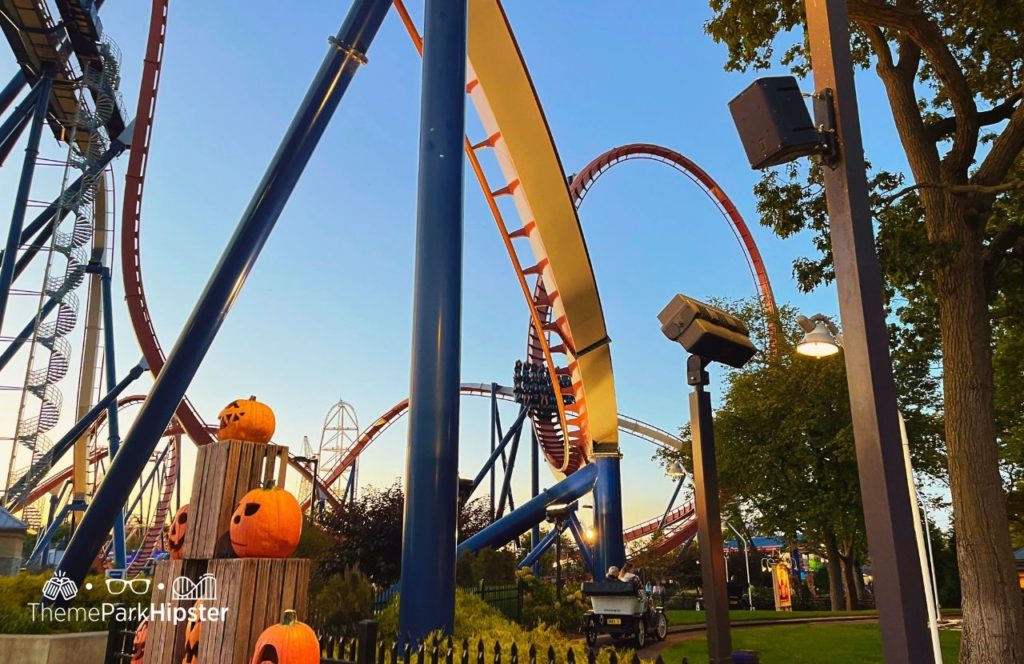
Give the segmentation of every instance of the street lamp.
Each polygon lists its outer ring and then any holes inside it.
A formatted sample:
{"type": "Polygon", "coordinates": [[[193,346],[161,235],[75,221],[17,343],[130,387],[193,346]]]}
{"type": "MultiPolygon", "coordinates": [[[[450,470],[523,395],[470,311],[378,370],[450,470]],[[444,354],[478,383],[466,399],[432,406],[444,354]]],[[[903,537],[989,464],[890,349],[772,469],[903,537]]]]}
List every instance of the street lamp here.
{"type": "Polygon", "coordinates": [[[672,461],[668,468],[667,473],[668,477],[678,478],[685,477],[687,474],[681,463],[678,461],[672,461]]]}
{"type": "Polygon", "coordinates": [[[737,368],[744,366],[757,351],[749,337],[749,330],[742,321],[722,310],[678,293],[658,315],[663,334],[670,340],[678,342],[690,355],[686,364],[687,382],[693,389],[689,401],[691,420],[694,488],[702,573],[702,583],[706,605],[706,623],[709,660],[712,664],[732,662],[732,652],[723,551],[723,540],[713,433],[713,420],[710,394],[705,389],[709,383],[708,364],[718,362],[737,368]]]}
{"type": "MultiPolygon", "coordinates": [[[[917,496],[917,491],[910,459],[909,442],[902,413],[898,412],[900,434],[907,471],[907,477],[912,511],[918,517],[914,519],[914,528],[921,564],[926,597],[930,597],[927,607],[933,650],[936,661],[941,661],[938,631],[938,602],[935,567],[930,545],[930,540],[926,542],[921,523],[922,511],[917,496]]],[[[809,357],[822,358],[837,354],[842,344],[842,337],[837,326],[829,317],[819,313],[809,318],[800,315],[796,320],[806,334],[803,339],[796,347],[796,353],[809,357]]]]}
{"type": "Polygon", "coordinates": [[[810,318],[802,316],[797,316],[797,322],[806,334],[797,345],[795,350],[800,355],[817,358],[829,357],[838,353],[841,345],[841,335],[838,328],[830,318],[821,314],[816,314],[810,318]]]}

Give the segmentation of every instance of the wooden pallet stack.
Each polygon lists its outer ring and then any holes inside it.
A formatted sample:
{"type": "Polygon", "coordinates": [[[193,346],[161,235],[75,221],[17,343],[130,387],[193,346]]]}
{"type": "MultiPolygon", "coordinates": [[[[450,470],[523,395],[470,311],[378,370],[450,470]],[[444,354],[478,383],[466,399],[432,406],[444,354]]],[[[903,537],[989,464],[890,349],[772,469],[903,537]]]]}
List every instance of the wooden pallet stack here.
{"type": "Polygon", "coordinates": [[[254,644],[263,629],[279,622],[285,609],[295,609],[300,620],[305,620],[311,562],[303,559],[236,558],[230,541],[229,530],[232,515],[244,495],[271,480],[283,488],[287,469],[287,447],[236,440],[225,440],[199,448],[192,490],[183,560],[165,560],[157,564],[153,581],[152,603],[159,619],[150,619],[144,664],[182,664],[185,653],[185,621],[174,621],[168,617],[177,609],[190,609],[200,594],[206,610],[217,609],[221,619],[202,622],[198,661],[222,664],[247,664],[254,644]]]}

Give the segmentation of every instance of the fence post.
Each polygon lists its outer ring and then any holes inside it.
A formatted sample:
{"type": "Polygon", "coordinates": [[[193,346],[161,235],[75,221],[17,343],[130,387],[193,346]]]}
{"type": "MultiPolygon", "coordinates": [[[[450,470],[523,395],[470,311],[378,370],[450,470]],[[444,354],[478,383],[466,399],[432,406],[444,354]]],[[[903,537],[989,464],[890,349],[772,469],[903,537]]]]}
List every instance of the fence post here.
{"type": "Polygon", "coordinates": [[[361,620],[357,625],[356,664],[375,664],[376,645],[377,637],[377,622],[374,620],[361,620]]]}

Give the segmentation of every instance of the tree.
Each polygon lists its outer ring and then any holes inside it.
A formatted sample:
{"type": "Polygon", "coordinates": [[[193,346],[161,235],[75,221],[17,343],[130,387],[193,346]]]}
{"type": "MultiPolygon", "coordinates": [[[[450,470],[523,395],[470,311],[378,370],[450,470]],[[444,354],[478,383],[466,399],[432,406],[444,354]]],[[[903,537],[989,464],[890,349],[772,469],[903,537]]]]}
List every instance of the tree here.
{"type": "MultiPolygon", "coordinates": [[[[399,482],[382,490],[370,488],[356,501],[344,504],[335,510],[326,513],[319,525],[336,543],[319,562],[319,567],[324,578],[342,573],[349,568],[356,568],[378,587],[387,587],[399,581],[401,570],[402,543],[404,504],[404,490],[399,482]]],[[[490,524],[488,510],[483,499],[477,499],[461,506],[458,521],[462,540],[490,524]]]]}
{"type": "MultiPolygon", "coordinates": [[[[849,0],[853,54],[861,68],[873,64],[885,90],[914,184],[899,189],[903,176],[884,173],[873,183],[890,192],[884,201],[876,198],[879,251],[889,283],[911,300],[907,312],[934,321],[942,364],[943,403],[949,472],[964,609],[961,662],[1024,661],[1024,611],[1015,577],[1008,528],[1006,495],[1000,473],[992,345],[993,336],[992,305],[998,301],[1006,272],[1017,272],[1024,257],[1024,227],[1015,216],[997,213],[1003,199],[1024,187],[1019,175],[1024,144],[1024,106],[1021,102],[1024,53],[1024,3],[999,0],[849,0]]],[[[798,0],[708,0],[715,16],[706,25],[707,33],[729,48],[728,70],[766,69],[776,60],[802,74],[808,70],[805,40],[799,36],[804,24],[803,3],[798,0]],[[780,58],[774,48],[790,39],[780,58]]],[[[822,257],[797,262],[797,273],[807,287],[832,277],[828,238],[821,217],[799,217],[808,205],[822,205],[813,170],[807,186],[801,186],[792,173],[784,185],[771,173],[759,192],[765,221],[783,236],[810,227],[822,257]]]]}

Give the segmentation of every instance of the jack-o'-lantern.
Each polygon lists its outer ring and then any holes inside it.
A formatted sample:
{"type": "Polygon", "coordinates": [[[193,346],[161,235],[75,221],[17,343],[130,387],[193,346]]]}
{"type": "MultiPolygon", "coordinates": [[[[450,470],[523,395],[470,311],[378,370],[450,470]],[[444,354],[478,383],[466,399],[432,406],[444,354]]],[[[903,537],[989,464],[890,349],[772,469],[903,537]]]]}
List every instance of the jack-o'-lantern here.
{"type": "Polygon", "coordinates": [[[219,428],[217,434],[218,440],[240,440],[259,443],[268,443],[272,437],[276,427],[276,420],[272,409],[265,404],[257,401],[255,396],[251,396],[248,400],[241,399],[233,401],[222,410],[219,415],[219,428]]]}
{"type": "Polygon", "coordinates": [[[132,644],[133,648],[130,664],[142,664],[145,654],[145,646],[148,633],[148,620],[143,620],[137,627],[132,644]]]}
{"type": "Polygon", "coordinates": [[[199,664],[199,653],[201,633],[201,611],[203,604],[202,600],[197,600],[193,606],[194,612],[194,619],[191,615],[186,624],[185,633],[184,655],[182,660],[182,664],[199,664]]]}
{"type": "Polygon", "coordinates": [[[256,644],[250,664],[318,664],[321,660],[319,641],[314,631],[307,625],[297,620],[297,613],[293,610],[286,610],[281,624],[271,626],[262,632],[256,644]]]}
{"type": "Polygon", "coordinates": [[[178,560],[184,558],[184,546],[188,523],[188,508],[190,507],[186,504],[179,509],[172,520],[169,532],[167,538],[167,547],[171,559],[178,560]]]}
{"type": "Polygon", "coordinates": [[[302,510],[297,500],[291,493],[268,482],[262,488],[253,490],[244,495],[232,516],[229,528],[230,541],[236,555],[241,558],[286,558],[294,552],[299,542],[302,526],[302,510]]]}

